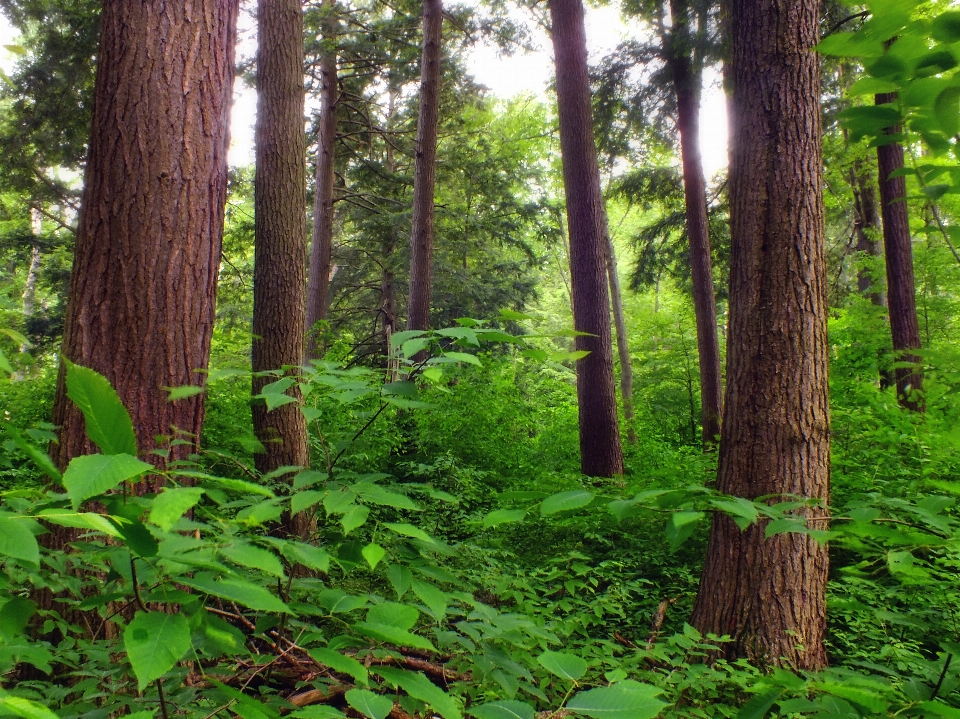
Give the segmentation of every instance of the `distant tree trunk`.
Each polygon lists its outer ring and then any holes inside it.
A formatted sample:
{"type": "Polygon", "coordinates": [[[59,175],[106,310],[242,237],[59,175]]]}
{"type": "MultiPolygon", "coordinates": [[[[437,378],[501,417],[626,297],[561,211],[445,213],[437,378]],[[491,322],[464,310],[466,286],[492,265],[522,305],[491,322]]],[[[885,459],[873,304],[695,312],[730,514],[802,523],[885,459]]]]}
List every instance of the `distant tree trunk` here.
{"type": "MultiPolygon", "coordinates": [[[[304,87],[301,1],[297,0],[259,0],[258,9],[257,91],[255,207],[255,251],[252,365],[255,372],[299,366],[304,355],[306,262],[304,87]]],[[[253,404],[253,429],[266,450],[256,456],[257,470],[266,473],[283,466],[309,466],[309,456],[305,419],[297,403],[290,403],[268,412],[263,402],[253,404]]],[[[254,377],[253,391],[255,395],[278,377],[254,377]]],[[[292,526],[288,520],[288,531],[301,536],[307,529],[306,524],[292,526]]],[[[293,521],[306,517],[300,512],[293,521]]]]}
{"type": "Polygon", "coordinates": [[[624,414],[624,420],[627,427],[627,439],[632,444],[636,444],[637,438],[635,427],[635,408],[633,398],[633,381],[632,362],[627,339],[626,323],[615,248],[611,234],[606,232],[606,261],[616,335],[617,348],[620,365],[620,378],[621,396],[624,414]]]}
{"type": "Polygon", "coordinates": [[[577,362],[577,379],[581,460],[581,471],[588,476],[612,477],[623,473],[623,460],[617,413],[605,251],[607,225],[593,127],[582,0],[550,0],[562,161],[570,244],[572,299],[575,329],[590,334],[576,337],[575,348],[591,353],[577,362]]]}
{"type": "Polygon", "coordinates": [[[694,307],[697,329],[701,399],[701,436],[704,451],[714,448],[720,432],[722,393],[720,359],[704,174],[699,144],[699,108],[702,70],[693,60],[693,43],[689,27],[689,8],[686,0],[671,0],[672,29],[669,40],[670,64],[677,101],[677,125],[680,137],[686,210],[686,224],[690,250],[694,307]]]}
{"type": "MultiPolygon", "coordinates": [[[[857,161],[851,171],[851,187],[854,195],[855,225],[857,240],[856,248],[858,252],[875,257],[883,257],[883,251],[881,239],[880,219],[877,201],[876,184],[869,175],[863,161],[857,161]]],[[[884,293],[869,270],[861,268],[858,272],[858,289],[861,294],[869,298],[874,305],[886,307],[886,299],[884,293]]]]}
{"type": "Polygon", "coordinates": [[[442,30],[442,0],[423,0],[423,35],[419,113],[417,131],[411,237],[410,282],[407,313],[407,330],[425,330],[429,328],[431,304],[432,260],[434,237],[434,211],[436,159],[439,116],[439,101],[441,70],[442,30]]]}
{"type": "MultiPolygon", "coordinates": [[[[919,325],[917,314],[911,237],[906,199],[906,185],[904,176],[890,178],[891,173],[904,167],[904,151],[901,143],[891,143],[877,147],[879,182],[886,266],[888,304],[893,347],[898,361],[915,363],[915,367],[902,367],[895,370],[898,400],[904,408],[915,411],[923,411],[923,403],[911,393],[922,390],[923,375],[919,368],[920,358],[908,351],[921,348],[919,325]]],[[[875,99],[877,106],[896,101],[896,94],[878,94],[875,99]]],[[[886,134],[899,134],[900,130],[899,126],[886,129],[886,134]]]]}
{"type": "MultiPolygon", "coordinates": [[[[317,151],[313,227],[306,309],[307,345],[307,359],[315,359],[323,354],[322,342],[316,335],[316,323],[327,318],[329,303],[329,292],[334,220],[335,154],[337,125],[336,110],[338,90],[337,61],[335,50],[328,50],[320,58],[321,85],[320,94],[321,107],[317,139],[317,151]]],[[[323,24],[324,40],[329,43],[334,35],[332,19],[328,16],[323,24]]],[[[325,0],[326,11],[331,13],[333,5],[332,0],[325,0]]]]}
{"type": "MultiPolygon", "coordinates": [[[[29,264],[23,292],[21,296],[22,306],[22,313],[25,320],[31,319],[35,311],[36,293],[39,276],[41,257],[40,247],[37,240],[42,233],[42,214],[35,208],[31,208],[31,232],[34,238],[31,248],[31,259],[29,264]]],[[[28,352],[29,344],[21,344],[20,352],[28,352]]]]}
{"type": "MultiPolygon", "coordinates": [[[[189,444],[171,446],[168,460],[179,460],[195,450],[203,416],[203,398],[197,396],[168,403],[164,386],[203,385],[210,349],[226,196],[229,119],[232,97],[238,0],[196,0],[192,5],[161,0],[107,0],[103,3],[93,118],[63,340],[62,357],[100,372],[113,384],[132,418],[143,458],[159,463],[154,436],[188,432],[189,444]]],[[[51,454],[61,469],[75,456],[96,450],[85,437],[83,415],[66,397],[62,366],[54,406],[54,423],[60,426],[60,442],[51,446],[51,454]]]]}
{"type": "MultiPolygon", "coordinates": [[[[750,499],[768,495],[828,501],[829,435],[827,312],[822,175],[819,61],[812,48],[819,41],[817,0],[738,0],[731,21],[734,128],[730,184],[732,255],[726,395],[717,487],[721,492],[750,499]]],[[[719,651],[728,658],[746,657],[758,663],[816,670],[825,666],[825,589],[828,571],[828,549],[806,534],[787,533],[764,539],[764,521],[741,531],[726,515],[714,515],[706,559],[692,620],[698,630],[732,637],[719,651]]],[[[804,511],[809,527],[827,529],[826,510],[821,506],[804,511]]]]}
{"type": "MultiPolygon", "coordinates": [[[[392,334],[397,330],[397,311],[394,266],[398,236],[395,223],[391,222],[381,244],[381,318],[382,334],[387,367],[386,382],[395,382],[399,377],[399,359],[390,355],[392,334]]],[[[386,120],[388,135],[386,145],[386,173],[392,178],[396,170],[392,132],[395,124],[395,104],[398,90],[390,81],[388,88],[388,108],[386,120]]]]}

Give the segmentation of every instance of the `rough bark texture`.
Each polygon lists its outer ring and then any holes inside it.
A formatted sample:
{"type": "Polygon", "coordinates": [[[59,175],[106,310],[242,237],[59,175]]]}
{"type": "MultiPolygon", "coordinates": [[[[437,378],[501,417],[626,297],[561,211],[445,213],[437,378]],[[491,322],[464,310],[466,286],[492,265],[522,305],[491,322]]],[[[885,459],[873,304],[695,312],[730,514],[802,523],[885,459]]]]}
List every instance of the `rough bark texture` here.
{"type": "MultiPolygon", "coordinates": [[[[901,143],[891,143],[877,147],[879,183],[886,268],[888,305],[893,347],[898,361],[920,363],[920,358],[908,350],[921,348],[919,325],[917,315],[911,238],[906,197],[905,177],[890,177],[891,173],[904,167],[904,151],[901,143]]],[[[895,370],[898,399],[902,407],[916,411],[923,411],[923,403],[911,392],[922,390],[922,372],[916,367],[902,367],[895,370]]],[[[897,98],[892,94],[876,95],[876,105],[892,102],[897,98]]],[[[900,127],[887,129],[887,134],[899,134],[900,127]]]]}
{"type": "MultiPolygon", "coordinates": [[[[306,261],[305,182],[305,150],[302,23],[300,0],[259,0],[258,11],[257,93],[255,208],[255,253],[252,363],[254,372],[299,366],[304,354],[306,261]]],[[[286,465],[307,466],[309,462],[305,418],[295,402],[268,412],[262,401],[253,405],[254,431],[266,450],[255,457],[258,471],[267,472],[286,465]]],[[[277,377],[255,377],[252,392],[257,395],[265,384],[275,381],[277,377]]]]}
{"type": "MultiPolygon", "coordinates": [[[[751,499],[768,494],[827,500],[829,487],[829,425],[827,383],[826,293],[818,59],[811,48],[818,42],[818,3],[814,0],[741,0],[732,14],[733,148],[730,175],[732,251],[726,398],[717,486],[720,491],[751,499]]],[[[741,532],[727,516],[717,514],[713,519],[707,556],[692,620],[700,630],[733,637],[722,651],[728,657],[745,656],[757,662],[814,670],[825,666],[825,588],[828,571],[828,549],[806,534],[788,533],[765,539],[763,522],[741,532]]],[[[808,527],[826,529],[824,509],[807,510],[808,527]]]]}
{"type": "Polygon", "coordinates": [[[608,277],[616,335],[617,350],[620,364],[620,377],[621,399],[627,432],[627,439],[632,444],[637,443],[637,436],[635,428],[635,407],[633,397],[633,381],[632,362],[627,339],[626,323],[615,248],[612,238],[607,231],[606,242],[606,260],[608,277]]]}
{"type": "Polygon", "coordinates": [[[429,328],[431,303],[432,259],[434,236],[434,213],[435,179],[439,108],[442,38],[442,0],[423,0],[423,39],[421,65],[421,83],[416,145],[411,236],[410,281],[407,312],[407,330],[425,330],[429,328]]]}
{"type": "MultiPolygon", "coordinates": [[[[103,5],[93,120],[69,295],[62,354],[65,358],[98,371],[111,381],[132,417],[141,454],[155,447],[155,435],[172,435],[174,427],[199,437],[204,403],[200,395],[170,403],[163,386],[202,385],[210,351],[227,179],[228,128],[232,93],[238,0],[198,0],[188,4],[151,0],[106,0],[103,5]]],[[[60,442],[50,448],[54,460],[62,469],[72,457],[96,450],[85,438],[82,414],[66,397],[62,368],[54,408],[54,422],[60,426],[60,442]]],[[[170,460],[179,459],[195,449],[192,444],[171,447],[170,460]]]]}
{"type": "MultiPolygon", "coordinates": [[[[851,187],[854,195],[855,227],[857,242],[856,248],[858,252],[875,257],[883,257],[883,249],[879,210],[877,200],[877,185],[862,161],[857,161],[851,171],[851,187]]],[[[886,306],[886,297],[881,284],[877,283],[871,272],[862,268],[858,272],[858,291],[870,299],[872,303],[878,306],[886,306]]]]}
{"type": "MultiPolygon", "coordinates": [[[[336,110],[338,92],[337,59],[333,51],[320,57],[321,86],[320,93],[321,106],[317,140],[317,149],[313,227],[306,309],[307,345],[307,359],[316,358],[323,354],[323,348],[315,333],[315,323],[327,318],[329,303],[329,291],[334,225],[335,148],[337,127],[336,110]]],[[[333,34],[332,23],[329,19],[324,24],[324,39],[329,41],[333,34]]],[[[332,0],[326,0],[325,4],[329,10],[332,6],[332,0]]]]}
{"type": "Polygon", "coordinates": [[[575,329],[590,335],[576,337],[576,348],[591,353],[577,362],[577,378],[581,459],[581,471],[588,476],[608,477],[623,474],[623,460],[617,413],[605,252],[607,222],[601,188],[597,153],[594,138],[582,0],[551,0],[549,4],[555,57],[559,123],[566,207],[570,241],[571,286],[575,329]]]}
{"type": "Polygon", "coordinates": [[[702,74],[700,67],[694,63],[688,4],[683,0],[671,0],[672,32],[669,41],[670,63],[677,102],[677,126],[680,138],[685,198],[687,235],[689,240],[694,307],[697,329],[701,399],[701,433],[704,450],[713,449],[720,434],[722,391],[719,347],[704,175],[699,144],[699,109],[702,74]]]}

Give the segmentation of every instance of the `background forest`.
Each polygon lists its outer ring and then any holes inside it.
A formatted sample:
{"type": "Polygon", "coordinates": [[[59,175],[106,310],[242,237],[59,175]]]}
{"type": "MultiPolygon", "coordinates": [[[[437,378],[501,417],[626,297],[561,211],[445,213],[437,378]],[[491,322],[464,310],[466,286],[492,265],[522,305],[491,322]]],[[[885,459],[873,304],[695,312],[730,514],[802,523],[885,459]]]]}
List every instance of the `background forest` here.
{"type": "Polygon", "coordinates": [[[0,712],[25,719],[218,718],[514,719],[700,717],[960,717],[960,251],[960,13],[952,2],[751,0],[720,6],[706,0],[621,0],[624,42],[587,62],[581,1],[459,3],[310,0],[194,0],[0,0],[0,10],[17,33],[14,68],[0,78],[0,712]],[[558,72],[550,94],[499,98],[467,72],[467,53],[480,44],[506,54],[537,51],[558,72]],[[705,177],[698,142],[704,78],[722,78],[731,118],[731,171],[705,177]],[[227,168],[233,77],[257,92],[254,164],[227,168]],[[238,15],[257,27],[258,45],[236,41],[238,15]],[[555,47],[536,45],[544,29],[555,47]]]}

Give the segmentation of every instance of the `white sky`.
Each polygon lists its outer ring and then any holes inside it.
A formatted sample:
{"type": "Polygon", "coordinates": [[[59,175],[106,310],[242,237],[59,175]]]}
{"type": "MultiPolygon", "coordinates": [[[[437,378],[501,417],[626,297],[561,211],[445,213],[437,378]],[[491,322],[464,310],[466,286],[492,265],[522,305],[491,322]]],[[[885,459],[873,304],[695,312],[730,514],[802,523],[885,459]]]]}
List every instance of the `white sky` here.
{"type": "MultiPolygon", "coordinates": [[[[493,48],[477,47],[471,51],[467,67],[480,83],[490,87],[497,96],[508,98],[524,92],[545,97],[547,86],[552,76],[552,47],[541,30],[535,37],[540,46],[539,51],[500,58],[493,48]]],[[[724,98],[714,78],[709,78],[702,97],[700,135],[705,174],[708,178],[727,164],[727,122],[724,98]]],[[[238,82],[231,132],[233,138],[230,155],[231,164],[247,164],[253,161],[253,125],[255,117],[255,93],[238,82]]],[[[599,57],[603,52],[612,48],[623,38],[626,31],[614,7],[587,8],[587,40],[593,57],[599,57]]],[[[16,38],[5,17],[0,12],[0,45],[16,43],[16,38]]],[[[252,17],[244,12],[241,16],[240,42],[250,48],[252,17]]],[[[10,71],[17,56],[0,46],[0,68],[10,71]]]]}

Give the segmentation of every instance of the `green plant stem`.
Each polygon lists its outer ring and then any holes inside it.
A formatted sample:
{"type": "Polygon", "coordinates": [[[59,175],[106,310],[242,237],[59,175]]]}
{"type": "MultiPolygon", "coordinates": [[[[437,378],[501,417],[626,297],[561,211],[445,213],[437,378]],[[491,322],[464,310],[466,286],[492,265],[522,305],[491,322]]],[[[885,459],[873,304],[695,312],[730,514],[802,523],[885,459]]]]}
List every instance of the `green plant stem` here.
{"type": "Polygon", "coordinates": [[[947,654],[944,665],[937,682],[932,692],[930,701],[935,700],[942,687],[947,672],[952,661],[953,653],[947,654]]]}
{"type": "Polygon", "coordinates": [[[169,719],[169,714],[166,702],[161,679],[157,679],[156,684],[158,692],[159,701],[161,712],[163,719],[169,719]]]}

